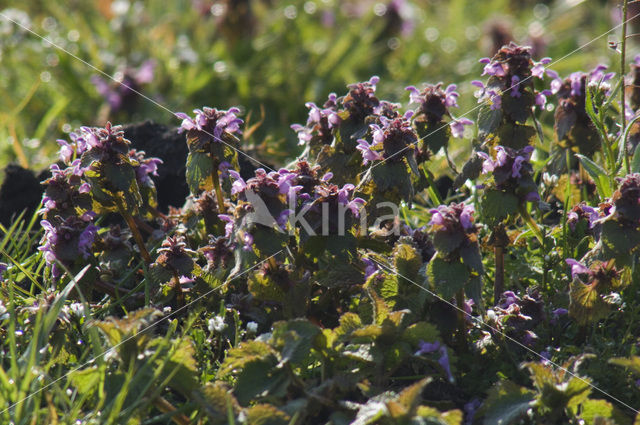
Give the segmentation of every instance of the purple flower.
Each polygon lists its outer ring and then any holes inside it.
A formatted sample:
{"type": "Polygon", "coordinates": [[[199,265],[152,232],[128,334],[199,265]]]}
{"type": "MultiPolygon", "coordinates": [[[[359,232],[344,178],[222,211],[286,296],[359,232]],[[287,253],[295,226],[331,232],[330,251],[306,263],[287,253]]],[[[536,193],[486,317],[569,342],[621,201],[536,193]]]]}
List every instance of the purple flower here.
{"type": "Polygon", "coordinates": [[[352,213],[355,217],[359,217],[359,213],[361,206],[365,204],[365,201],[361,198],[355,198],[349,201],[350,193],[356,187],[352,184],[345,184],[342,188],[338,190],[338,203],[347,207],[352,213]]]}
{"type": "Polygon", "coordinates": [[[554,71],[545,68],[545,66],[551,62],[551,58],[545,57],[538,62],[534,62],[534,65],[531,70],[531,74],[535,77],[540,78],[538,79],[543,79],[545,74],[552,78],[552,79],[557,78],[558,74],[554,71]]]}
{"type": "Polygon", "coordinates": [[[247,187],[247,185],[245,181],[240,175],[237,171],[233,170],[229,169],[231,170],[228,170],[228,174],[234,179],[234,181],[232,185],[231,193],[232,195],[240,193],[244,191],[247,187]]]}
{"type": "Polygon", "coordinates": [[[78,242],[78,249],[82,254],[85,259],[89,257],[91,248],[95,239],[98,230],[97,226],[89,224],[82,232],[79,237],[78,242]]]}
{"type": "Polygon", "coordinates": [[[365,270],[364,274],[365,280],[366,280],[378,270],[378,267],[376,263],[370,259],[363,256],[362,261],[365,265],[365,270]]]}
{"type": "MultiPolygon", "coordinates": [[[[515,185],[528,189],[535,187],[531,179],[533,172],[532,166],[529,162],[534,148],[531,146],[527,146],[518,151],[507,147],[499,146],[495,147],[496,157],[495,161],[486,153],[477,151],[477,155],[483,159],[483,173],[487,173],[492,172],[496,186],[499,190],[514,190],[515,185]]],[[[541,199],[535,190],[529,190],[524,197],[526,201],[535,201],[541,199]]]]}
{"type": "Polygon", "coordinates": [[[253,247],[252,246],[254,242],[254,237],[249,232],[245,232],[243,236],[243,250],[248,251],[253,251],[253,247]]]}
{"type": "Polygon", "coordinates": [[[351,117],[357,120],[364,120],[365,117],[372,114],[374,110],[379,104],[379,99],[375,96],[376,86],[379,81],[379,77],[373,75],[369,81],[348,85],[349,93],[342,98],[342,103],[345,109],[349,111],[351,117]]]}
{"type": "Polygon", "coordinates": [[[218,214],[218,218],[222,221],[226,223],[225,226],[225,236],[228,240],[230,238],[233,232],[234,224],[234,220],[232,216],[225,214],[218,214]]]}
{"type": "Polygon", "coordinates": [[[82,258],[86,260],[91,256],[91,248],[98,230],[96,226],[87,223],[77,217],[71,216],[55,226],[49,220],[42,220],[41,225],[45,231],[40,245],[38,249],[43,252],[45,262],[52,267],[52,273],[55,278],[61,275],[60,271],[57,267],[56,260],[68,266],[82,258]]]}
{"type": "Polygon", "coordinates": [[[369,163],[370,161],[381,160],[383,159],[383,156],[378,152],[372,149],[379,144],[374,141],[374,143],[370,144],[364,139],[358,139],[358,144],[356,147],[356,149],[360,150],[363,157],[363,164],[365,165],[369,163]]]}
{"type": "Polygon", "coordinates": [[[512,291],[505,291],[501,296],[499,307],[503,309],[506,309],[513,304],[514,304],[520,301],[520,297],[519,297],[512,291]]]}
{"type": "Polygon", "coordinates": [[[451,121],[450,124],[451,129],[453,137],[456,138],[463,138],[464,134],[464,126],[471,125],[473,125],[473,121],[470,120],[466,118],[459,118],[459,119],[451,121]]]}
{"type": "Polygon", "coordinates": [[[336,128],[341,124],[341,120],[336,110],[336,95],[332,93],[329,97],[329,99],[325,104],[324,108],[318,107],[315,103],[309,102],[305,104],[310,110],[306,126],[302,126],[298,124],[291,125],[291,128],[298,133],[299,143],[302,145],[312,140],[315,134],[323,144],[330,144],[333,140],[332,129],[336,128]]]}
{"type": "Polygon", "coordinates": [[[482,103],[488,101],[490,104],[490,109],[495,110],[500,109],[502,105],[502,96],[501,92],[497,89],[493,87],[486,87],[482,82],[478,80],[473,80],[471,84],[481,89],[476,91],[475,95],[478,99],[478,103],[482,103]]]}
{"type": "Polygon", "coordinates": [[[564,316],[568,314],[568,310],[564,308],[557,308],[553,310],[552,313],[553,318],[557,320],[559,317],[564,316]]]}
{"type": "Polygon", "coordinates": [[[419,345],[419,349],[416,353],[416,355],[423,355],[431,353],[438,351],[440,355],[438,362],[445,372],[449,381],[451,382],[455,381],[451,372],[449,359],[447,350],[446,346],[442,345],[438,340],[432,343],[420,341],[419,345]]]}
{"type": "Polygon", "coordinates": [[[530,202],[536,202],[541,200],[540,196],[537,191],[530,191],[532,192],[529,192],[525,195],[524,200],[530,202]]]}
{"type": "Polygon", "coordinates": [[[382,157],[389,161],[396,162],[403,160],[406,155],[413,154],[413,151],[408,148],[417,142],[418,137],[409,120],[414,111],[407,111],[404,115],[393,119],[390,119],[383,116],[378,117],[380,124],[370,124],[370,128],[372,132],[372,143],[370,144],[365,141],[358,141],[358,145],[356,148],[362,152],[365,165],[369,161],[379,159],[377,149],[374,152],[373,148],[381,145],[383,150],[382,157]]]}
{"type": "Polygon", "coordinates": [[[458,204],[453,203],[448,206],[446,205],[441,205],[434,209],[430,210],[432,216],[429,224],[435,227],[437,231],[454,232],[452,231],[460,230],[465,232],[476,229],[473,223],[474,205],[466,205],[462,203],[458,204]]]}
{"type": "Polygon", "coordinates": [[[132,159],[138,163],[138,165],[134,167],[136,174],[136,178],[138,182],[143,185],[148,185],[152,184],[152,182],[149,175],[158,176],[157,170],[159,165],[163,163],[162,159],[156,158],[145,158],[145,151],[137,151],[133,150],[128,154],[132,159]]]}
{"type": "Polygon", "coordinates": [[[569,258],[565,260],[567,264],[571,267],[571,273],[572,279],[576,279],[580,274],[590,274],[590,269],[576,260],[571,258],[569,258]]]}
{"type": "Polygon", "coordinates": [[[109,82],[98,75],[92,75],[91,80],[100,95],[107,101],[110,106],[112,111],[116,112],[128,103],[135,91],[139,91],[143,85],[152,82],[154,77],[155,61],[151,60],[147,60],[138,68],[127,68],[123,71],[120,71],[123,76],[121,82],[109,82]]]}
{"type": "Polygon", "coordinates": [[[571,230],[571,231],[575,231],[576,225],[580,219],[586,219],[589,224],[589,229],[593,229],[597,223],[597,221],[600,218],[598,209],[588,206],[583,202],[573,207],[571,211],[567,215],[567,224],[571,230]]]}
{"type": "Polygon", "coordinates": [[[410,103],[414,103],[419,104],[419,108],[415,111],[417,115],[424,115],[429,122],[440,122],[445,115],[449,115],[449,108],[454,107],[458,107],[457,100],[460,94],[456,91],[457,87],[455,84],[451,84],[443,90],[441,82],[435,85],[426,85],[424,89],[420,92],[415,86],[409,86],[404,89],[410,92],[410,103]]]}
{"type": "Polygon", "coordinates": [[[535,101],[536,105],[542,108],[546,105],[547,100],[547,96],[551,95],[553,93],[549,90],[544,90],[536,93],[535,97],[535,101]]]}
{"type": "Polygon", "coordinates": [[[480,407],[482,403],[479,399],[475,398],[470,401],[464,405],[465,419],[464,425],[473,425],[473,420],[477,411],[480,407]]]}
{"type": "Polygon", "coordinates": [[[478,61],[486,65],[485,66],[482,75],[486,75],[500,77],[505,77],[506,73],[502,63],[492,61],[490,58],[483,58],[478,61]]]}
{"type": "Polygon", "coordinates": [[[520,98],[522,94],[521,95],[520,88],[520,79],[517,75],[513,75],[511,79],[511,96],[516,98],[520,98]]]}
{"type": "Polygon", "coordinates": [[[3,280],[3,273],[7,271],[8,267],[5,263],[0,263],[0,282],[4,281],[3,280]]]}
{"type": "Polygon", "coordinates": [[[203,107],[202,110],[198,109],[194,110],[195,116],[193,119],[183,113],[176,113],[175,116],[183,120],[180,131],[193,131],[203,133],[213,137],[215,142],[220,142],[224,133],[232,134],[235,133],[241,134],[240,125],[244,122],[236,115],[241,111],[237,108],[233,107],[226,111],[208,107],[203,107]]]}

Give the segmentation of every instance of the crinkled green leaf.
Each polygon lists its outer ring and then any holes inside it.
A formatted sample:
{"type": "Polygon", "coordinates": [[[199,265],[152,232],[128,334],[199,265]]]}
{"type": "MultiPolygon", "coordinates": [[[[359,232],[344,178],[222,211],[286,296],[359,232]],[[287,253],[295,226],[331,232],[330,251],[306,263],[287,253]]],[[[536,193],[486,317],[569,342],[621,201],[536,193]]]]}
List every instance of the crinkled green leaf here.
{"type": "Polygon", "coordinates": [[[434,286],[439,295],[445,299],[449,299],[453,297],[457,291],[464,288],[470,277],[469,271],[465,265],[458,261],[452,261],[450,262],[436,256],[429,264],[427,268],[427,276],[430,284],[434,286]]]}

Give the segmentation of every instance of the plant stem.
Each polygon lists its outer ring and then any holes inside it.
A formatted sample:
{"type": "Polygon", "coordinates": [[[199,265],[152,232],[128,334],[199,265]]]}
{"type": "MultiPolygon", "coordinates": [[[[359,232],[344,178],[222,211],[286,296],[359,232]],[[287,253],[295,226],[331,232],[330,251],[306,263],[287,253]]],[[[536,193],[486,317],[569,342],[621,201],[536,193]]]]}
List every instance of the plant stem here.
{"type": "Polygon", "coordinates": [[[542,246],[544,243],[544,236],[541,230],[537,224],[533,219],[527,210],[525,206],[521,205],[519,209],[520,214],[534,234],[542,246]]]}
{"type": "MultiPolygon", "coordinates": [[[[628,0],[623,0],[622,9],[622,36],[621,45],[620,68],[620,73],[622,85],[620,97],[621,107],[621,134],[623,134],[626,128],[626,111],[625,88],[626,58],[627,25],[628,4],[628,0]]],[[[624,152],[624,160],[626,172],[628,175],[630,172],[630,166],[626,148],[626,146],[623,146],[624,152]]],[[[619,142],[624,144],[626,142],[623,137],[619,142]]]]}
{"type": "Polygon", "coordinates": [[[174,282],[174,288],[176,295],[176,303],[179,309],[185,305],[184,294],[180,285],[180,279],[178,275],[177,271],[174,270],[173,274],[174,282]]]}
{"type": "Polygon", "coordinates": [[[192,423],[189,418],[183,414],[178,412],[176,408],[168,401],[164,397],[159,396],[154,400],[153,404],[160,412],[168,414],[172,414],[171,419],[174,422],[179,425],[188,425],[192,423]]]}
{"type": "Polygon", "coordinates": [[[131,231],[135,241],[139,248],[144,261],[148,264],[153,263],[150,255],[144,244],[144,241],[136,224],[133,218],[126,210],[122,204],[121,200],[116,199],[116,203],[119,211],[121,215],[124,219],[131,231]]]}
{"type": "MultiPolygon", "coordinates": [[[[225,213],[224,201],[224,197],[222,191],[217,167],[214,166],[214,169],[212,174],[212,178],[218,206],[218,211],[220,215],[225,213]]],[[[215,166],[215,161],[214,164],[215,166]]]]}
{"type": "Polygon", "coordinates": [[[464,294],[464,290],[460,289],[456,294],[457,309],[458,323],[458,342],[459,348],[462,352],[466,351],[467,345],[467,325],[464,311],[465,305],[464,294]]]}
{"type": "Polygon", "coordinates": [[[216,194],[216,198],[218,206],[218,210],[219,214],[225,214],[225,208],[224,197],[222,191],[219,175],[219,162],[215,153],[214,145],[213,142],[210,146],[210,156],[212,163],[213,168],[212,171],[212,180],[214,188],[216,194]]]}
{"type": "Polygon", "coordinates": [[[504,247],[497,244],[494,248],[495,264],[494,287],[494,304],[498,302],[501,296],[504,291],[504,247]]]}

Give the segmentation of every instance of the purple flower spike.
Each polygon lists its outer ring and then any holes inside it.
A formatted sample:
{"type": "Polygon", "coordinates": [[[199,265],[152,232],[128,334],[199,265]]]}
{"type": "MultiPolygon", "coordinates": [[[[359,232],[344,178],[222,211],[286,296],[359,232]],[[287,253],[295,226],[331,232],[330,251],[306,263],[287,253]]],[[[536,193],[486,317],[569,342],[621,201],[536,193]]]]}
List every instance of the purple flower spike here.
{"type": "Polygon", "coordinates": [[[233,107],[226,111],[208,107],[203,107],[202,110],[198,109],[194,109],[195,118],[191,119],[188,115],[179,112],[174,115],[183,120],[179,131],[193,131],[198,132],[213,138],[214,142],[220,142],[223,134],[227,133],[231,134],[236,133],[241,134],[240,125],[244,122],[236,115],[241,111],[237,108],[233,107]]]}

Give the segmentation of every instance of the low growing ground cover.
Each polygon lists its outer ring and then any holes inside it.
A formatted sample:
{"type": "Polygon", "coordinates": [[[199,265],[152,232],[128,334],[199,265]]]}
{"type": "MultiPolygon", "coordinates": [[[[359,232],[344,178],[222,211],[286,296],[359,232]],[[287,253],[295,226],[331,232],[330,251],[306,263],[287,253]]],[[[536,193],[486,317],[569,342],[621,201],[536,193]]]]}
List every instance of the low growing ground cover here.
{"type": "Polygon", "coordinates": [[[245,135],[254,131],[239,108],[205,107],[174,115],[182,121],[176,141],[187,146],[184,177],[189,193],[180,206],[159,207],[156,186],[163,161],[134,148],[117,123],[79,127],[58,142],[58,155],[43,183],[44,192],[38,213],[14,219],[0,240],[0,416],[5,423],[356,424],[632,424],[638,421],[640,369],[639,342],[640,152],[637,148],[640,125],[640,58],[626,61],[623,51],[619,73],[600,65],[587,72],[557,73],[552,58],[534,58],[530,47],[508,43],[480,62],[484,71],[473,81],[475,110],[463,114],[458,86],[445,82],[417,82],[407,88],[401,104],[383,100],[377,93],[386,80],[373,76],[306,106],[307,120],[291,126],[304,153],[282,168],[247,151],[245,135]],[[457,166],[448,149],[463,144],[468,154],[457,166]]]}

